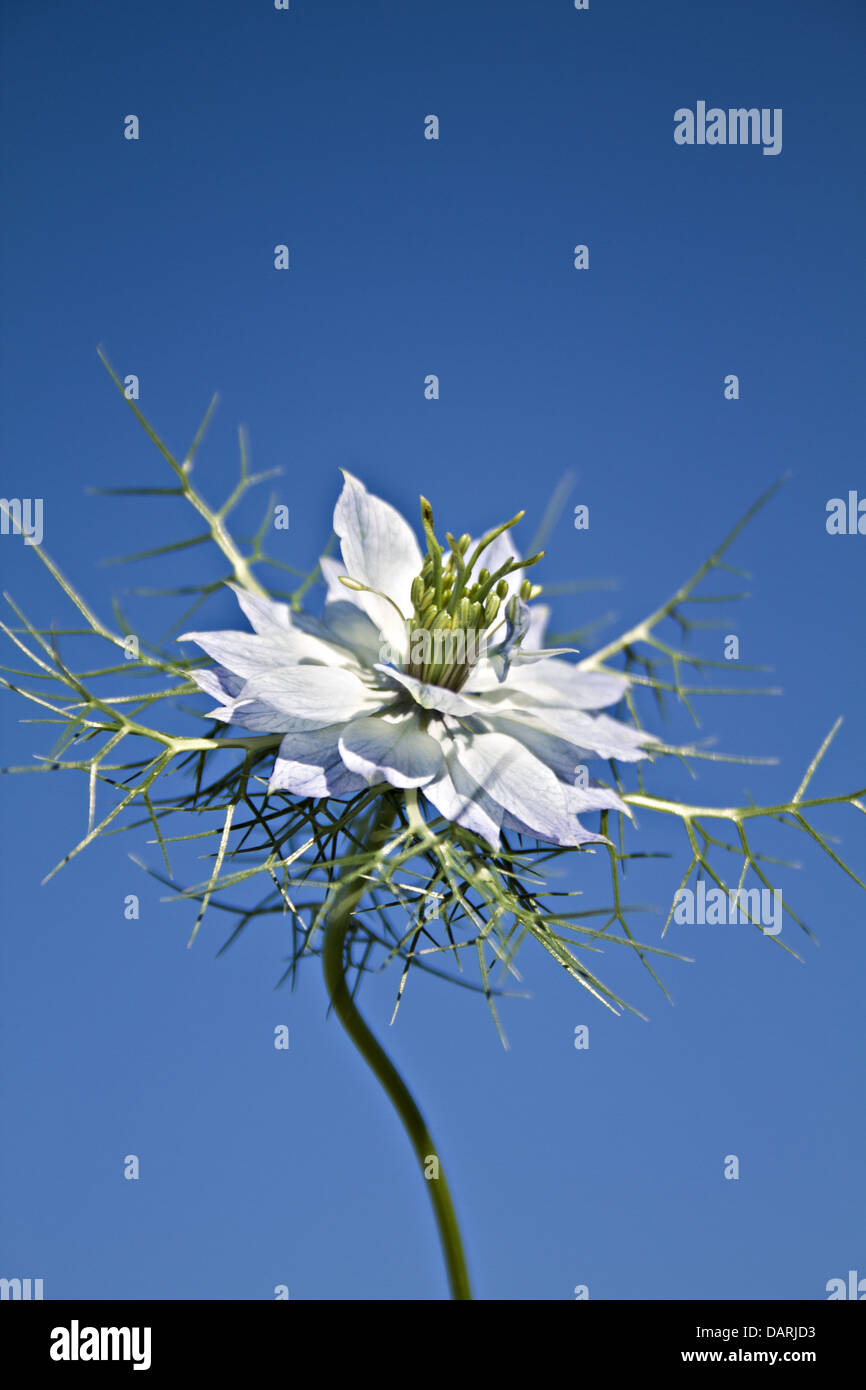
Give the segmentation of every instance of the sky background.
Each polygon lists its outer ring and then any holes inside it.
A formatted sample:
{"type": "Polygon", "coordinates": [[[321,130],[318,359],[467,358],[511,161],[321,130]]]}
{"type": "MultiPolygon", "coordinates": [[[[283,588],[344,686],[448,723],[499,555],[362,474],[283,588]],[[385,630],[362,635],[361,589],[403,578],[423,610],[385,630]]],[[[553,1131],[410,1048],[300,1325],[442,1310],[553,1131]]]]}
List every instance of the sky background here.
{"type": "MultiPolygon", "coordinates": [[[[866,14],[854,0],[727,3],[495,2],[255,3],[7,3],[2,8],[2,495],[45,499],[45,548],[105,618],[115,591],[199,581],[219,568],[203,548],[117,570],[101,560],[193,534],[179,501],[92,496],[85,488],[170,483],[166,467],[119,398],[95,354],[101,342],[119,373],[139,375],[142,408],[181,457],[215,389],[221,404],[194,468],[197,486],[218,503],[236,478],[238,424],[249,426],[254,468],[283,468],[274,486],[292,521],[270,544],[286,564],[311,567],[327,537],[342,466],[416,519],[418,491],[430,497],[443,528],[477,533],[525,506],[524,544],[565,472],[576,480],[537,577],[543,582],[616,581],[618,587],[555,598],[554,627],[569,630],[615,609],[602,641],[643,616],[690,574],[761,491],[787,470],[791,479],[738,541],[730,559],[750,572],[750,597],[694,643],[719,658],[724,632],[740,636],[742,661],[769,665],[782,697],[703,698],[701,732],[727,751],[778,756],[774,768],[699,766],[697,788],[674,766],[656,769],[654,789],[718,804],[786,799],[835,718],[847,717],[813,784],[817,795],[864,786],[862,611],[866,537],[826,534],[827,499],[866,489],[863,460],[862,71],[866,14]],[[697,103],[783,108],[783,152],[675,145],[673,112],[697,103]],[[590,530],[573,528],[574,504],[590,506],[590,530]],[[590,269],[573,269],[575,244],[590,246],[590,269]],[[739,375],[740,400],[724,400],[725,374],[739,375]],[[290,246],[291,270],[274,269],[276,244],[290,246]],[[140,140],[123,139],[126,115],[140,117],[140,140]],[[439,115],[440,140],[424,140],[426,115],[439,115]],[[424,399],[426,374],[439,375],[440,399],[424,399]]],[[[293,1299],[438,1299],[447,1295],[426,1195],[395,1117],[326,1007],[318,966],[311,961],[295,993],[274,990],[286,952],[286,925],[269,918],[216,962],[225,927],[215,913],[187,952],[191,915],[127,857],[158,859],[143,830],[101,840],[42,888],[39,880],[84,833],[87,785],[74,774],[3,779],[1,1276],[43,1278],[46,1298],[270,1299],[283,1283],[293,1299]],[[124,1155],[140,1156],[140,1181],[123,1179],[124,1155]],[[123,919],[126,894],[141,895],[140,920],[123,919]],[[290,1050],[274,1051],[276,1025],[290,1027],[290,1050]]],[[[664,944],[696,959],[661,965],[673,1008],[631,957],[611,946],[598,971],[650,1019],[611,1016],[530,942],[519,962],[531,999],[505,1002],[506,1053],[480,998],[435,981],[411,981],[397,1025],[387,1029],[397,975],[370,982],[362,1006],[420,1099],[448,1169],[479,1298],[567,1300],[584,1284],[592,1299],[824,1299],[827,1280],[866,1268],[864,1229],[864,894],[802,836],[771,827],[764,842],[804,864],[780,880],[822,944],[816,949],[786,917],[782,938],[803,954],[802,964],[750,927],[672,927],[664,944]],[[576,1025],[590,1025],[589,1051],[574,1050],[576,1025]],[[740,1180],[723,1179],[727,1154],[739,1156],[740,1180]]],[[[641,815],[640,848],[668,852],[628,877],[641,937],[654,945],[688,858],[679,826],[641,815]]],[[[20,536],[1,536],[3,584],[37,623],[70,625],[69,605],[20,536]]],[[[23,764],[52,743],[18,698],[4,693],[0,763],[23,764]]],[[[860,875],[866,867],[862,818],[848,808],[818,816],[860,875]]],[[[157,638],[179,613],[169,600],[125,598],[140,632],[157,638]]],[[[563,883],[606,903],[604,864],[577,856],[563,883]]],[[[235,624],[232,598],[212,598],[197,627],[235,624]]],[[[690,738],[689,721],[672,713],[666,737],[690,738]]],[[[239,520],[255,530],[268,489],[239,520]]]]}

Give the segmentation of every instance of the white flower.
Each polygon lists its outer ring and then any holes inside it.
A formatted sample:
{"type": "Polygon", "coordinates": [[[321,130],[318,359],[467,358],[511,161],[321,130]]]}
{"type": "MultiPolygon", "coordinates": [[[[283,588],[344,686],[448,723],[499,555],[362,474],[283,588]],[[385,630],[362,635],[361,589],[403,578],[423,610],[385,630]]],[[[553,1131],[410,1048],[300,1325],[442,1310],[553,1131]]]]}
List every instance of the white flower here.
{"type": "Polygon", "coordinates": [[[328,592],[321,620],[234,587],[239,603],[254,630],[185,633],[219,664],[190,674],[219,703],[212,716],[258,733],[283,734],[268,789],[314,798],[345,797],[382,782],[398,788],[418,788],[440,815],[476,833],[496,850],[503,828],[569,847],[603,839],[580,825],[577,814],[607,808],[628,812],[614,790],[586,783],[585,764],[591,758],[637,761],[651,737],[596,710],[618,702],[628,685],[624,676],[583,673],[558,652],[539,650],[548,609],[529,602],[540,591],[526,580],[505,526],[474,545],[468,536],[448,537],[451,550],[445,554],[436,540],[429,505],[421,499],[427,551],[423,556],[412,529],[399,513],[348,473],[333,517],[344,563],[324,556],[320,564],[328,592]]]}

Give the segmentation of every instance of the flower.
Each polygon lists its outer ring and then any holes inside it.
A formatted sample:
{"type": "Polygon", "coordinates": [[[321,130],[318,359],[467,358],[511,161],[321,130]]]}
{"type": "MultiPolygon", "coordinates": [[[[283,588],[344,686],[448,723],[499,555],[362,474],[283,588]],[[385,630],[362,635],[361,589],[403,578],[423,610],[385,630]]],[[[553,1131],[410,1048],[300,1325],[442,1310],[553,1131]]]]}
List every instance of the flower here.
{"type": "Polygon", "coordinates": [[[436,541],[430,504],[421,499],[426,555],[403,516],[346,472],[334,515],[334,529],[341,543],[342,564],[327,555],[319,562],[328,593],[321,620],[233,585],[239,604],[254,631],[187,632],[180,640],[195,641],[218,665],[190,672],[197,684],[220,703],[211,716],[256,732],[282,735],[268,789],[307,798],[345,798],[378,783],[418,791],[441,816],[475,833],[496,851],[503,828],[566,847],[605,840],[581,826],[578,814],[604,809],[629,810],[613,789],[588,782],[585,764],[592,757],[633,762],[645,756],[649,735],[597,711],[618,702],[628,685],[623,675],[584,672],[566,659],[567,649],[540,649],[549,610],[531,601],[541,592],[523,574],[540,556],[520,561],[507,529],[523,514],[473,544],[469,536],[448,537],[449,552],[436,541]]]}

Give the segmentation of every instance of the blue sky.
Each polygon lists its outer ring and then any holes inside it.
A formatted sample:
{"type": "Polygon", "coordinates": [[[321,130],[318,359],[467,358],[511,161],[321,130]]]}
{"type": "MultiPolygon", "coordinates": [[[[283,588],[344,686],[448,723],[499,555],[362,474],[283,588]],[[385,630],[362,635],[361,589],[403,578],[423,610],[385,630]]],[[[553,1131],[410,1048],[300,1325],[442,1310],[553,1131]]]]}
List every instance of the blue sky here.
{"type": "MultiPolygon", "coordinates": [[[[827,536],[826,501],[866,487],[862,456],[862,8],[852,3],[606,4],[439,3],[217,4],[11,4],[2,15],[2,495],[44,498],[45,549],[105,616],[113,591],[197,581],[214,566],[202,550],[115,570],[100,560],[192,534],[178,501],[94,497],[85,488],[167,483],[163,464],[122,404],[95,355],[101,342],[118,371],[139,376],[142,408],[176,450],[185,449],[214,389],[221,406],[195,466],[198,486],[217,502],[235,479],[238,424],[248,425],[255,468],[283,468],[275,487],[292,524],[274,543],[285,563],[309,567],[327,536],[342,466],[414,517],[422,490],[449,529],[476,532],[525,507],[524,542],[565,471],[576,475],[570,502],[549,540],[541,582],[616,580],[617,589],[557,597],[553,625],[571,629],[615,608],[606,639],[651,609],[691,572],[760,492],[786,470],[792,477],[740,540],[731,560],[750,572],[750,598],[728,612],[744,661],[771,665],[781,698],[704,698],[701,731],[725,750],[778,756],[768,769],[700,766],[701,801],[784,800],[837,715],[847,718],[814,783],[826,795],[866,784],[862,726],[864,536],[827,536]],[[674,144],[674,110],[707,105],[783,109],[783,151],[674,144]],[[589,505],[590,530],[575,531],[569,509],[589,505]],[[274,270],[276,244],[290,246],[291,270],[274,270]],[[589,245],[589,270],[573,269],[574,245],[589,245]],[[140,117],[140,139],[123,139],[126,115],[140,117]],[[723,398],[726,374],[738,374],[740,399],[723,398]],[[423,139],[429,113],[440,117],[439,141],[423,139]],[[439,400],[423,397],[428,373],[440,377],[439,400]]],[[[42,888],[39,880],[83,833],[87,789],[71,775],[3,780],[3,1117],[0,1275],[43,1278],[46,1297],[269,1299],[280,1283],[296,1298],[441,1298],[445,1293],[431,1217],[398,1124],[326,1009],[315,965],[294,993],[273,991],[285,953],[285,928],[271,919],[216,962],[223,929],[211,920],[188,952],[189,916],[127,858],[156,859],[142,832],[102,840],[42,888]],[[123,897],[141,895],[141,920],[124,921],[123,897]],[[127,1153],[140,1155],[140,1181],[122,1178],[127,1153]],[[292,1030],[288,1053],[271,1046],[278,1023],[292,1030]]],[[[566,1300],[584,1283],[593,1298],[822,1298],[827,1280],[865,1269],[862,1083],[863,893],[803,838],[771,828],[766,847],[785,845],[804,867],[783,880],[821,948],[784,924],[801,964],[749,928],[673,927],[665,943],[696,960],[662,967],[673,1009],[635,963],[609,949],[601,973],[651,1020],[611,1017],[529,944],[519,963],[532,998],[504,1006],[510,1050],[503,1053],[482,1001],[433,981],[413,983],[397,1025],[387,1029],[396,977],[371,982],[363,1008],[418,1093],[448,1164],[479,1297],[566,1300]],[[722,1178],[725,1154],[739,1155],[740,1180],[722,1178]],[[580,1023],[590,1024],[589,1051],[572,1047],[580,1023]]],[[[657,942],[686,848],[677,827],[641,816],[641,847],[672,853],[635,873],[634,899],[657,909],[639,919],[644,940],[657,942]]],[[[62,597],[21,537],[1,536],[2,583],[39,623],[70,621],[62,597]]],[[[48,749],[51,734],[6,694],[0,762],[17,765],[48,749]]],[[[857,812],[828,810],[818,821],[862,875],[866,859],[857,812]]],[[[159,637],[178,613],[167,600],[127,600],[141,631],[159,637]]],[[[567,877],[592,903],[604,899],[603,867],[581,856],[567,877]]],[[[673,766],[657,771],[659,793],[693,795],[673,766]]],[[[204,610],[215,628],[234,616],[229,596],[204,610]]],[[[689,738],[689,721],[673,715],[666,735],[689,738]]],[[[694,639],[718,657],[719,630],[694,639]]],[[[240,518],[254,530],[266,496],[240,518]]]]}

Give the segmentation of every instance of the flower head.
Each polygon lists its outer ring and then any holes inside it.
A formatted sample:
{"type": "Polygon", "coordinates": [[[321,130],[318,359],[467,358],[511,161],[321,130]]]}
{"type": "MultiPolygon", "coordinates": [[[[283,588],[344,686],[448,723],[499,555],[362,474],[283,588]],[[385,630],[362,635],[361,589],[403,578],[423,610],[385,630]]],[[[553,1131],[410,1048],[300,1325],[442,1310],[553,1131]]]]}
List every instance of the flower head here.
{"type": "Polygon", "coordinates": [[[398,512],[347,473],[334,513],[334,529],[341,543],[342,563],[326,556],[319,562],[328,593],[321,620],[232,586],[253,631],[187,632],[218,665],[190,674],[219,703],[212,716],[256,732],[283,735],[268,788],[309,798],[346,797],[378,783],[419,790],[439,814],[475,833],[497,850],[503,828],[563,846],[602,840],[579,823],[580,812],[628,808],[612,789],[588,782],[584,765],[593,758],[638,761],[651,736],[597,711],[618,702],[628,685],[625,676],[584,672],[564,658],[569,652],[540,648],[549,610],[532,602],[541,590],[523,574],[540,556],[521,562],[508,531],[523,513],[473,543],[469,535],[447,536],[448,552],[436,540],[431,506],[422,498],[422,519],[427,548],[423,556],[412,528],[398,512]]]}

